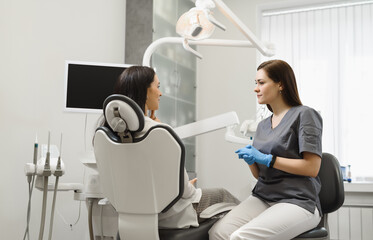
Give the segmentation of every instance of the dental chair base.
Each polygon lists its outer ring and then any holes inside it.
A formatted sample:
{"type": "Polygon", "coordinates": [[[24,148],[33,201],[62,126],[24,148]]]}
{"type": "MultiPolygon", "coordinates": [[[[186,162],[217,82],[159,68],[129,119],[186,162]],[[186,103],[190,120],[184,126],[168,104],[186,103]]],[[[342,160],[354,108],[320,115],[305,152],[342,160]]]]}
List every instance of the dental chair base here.
{"type": "MultiPolygon", "coordinates": [[[[208,230],[221,218],[211,218],[200,224],[200,226],[196,228],[197,227],[193,227],[186,229],[159,229],[158,233],[159,233],[160,240],[209,240],[208,230]]],[[[121,239],[118,232],[118,234],[116,240],[121,240],[121,239]]]]}
{"type": "Polygon", "coordinates": [[[209,229],[221,218],[211,218],[200,224],[201,225],[197,228],[192,227],[188,229],[160,229],[159,231],[159,235],[161,240],[191,240],[189,239],[198,240],[208,240],[209,238],[208,233],[209,229]]]}
{"type": "Polygon", "coordinates": [[[137,214],[119,213],[119,230],[120,236],[124,236],[123,239],[153,239],[157,235],[158,231],[158,214],[144,214],[140,216],[137,214]]]}

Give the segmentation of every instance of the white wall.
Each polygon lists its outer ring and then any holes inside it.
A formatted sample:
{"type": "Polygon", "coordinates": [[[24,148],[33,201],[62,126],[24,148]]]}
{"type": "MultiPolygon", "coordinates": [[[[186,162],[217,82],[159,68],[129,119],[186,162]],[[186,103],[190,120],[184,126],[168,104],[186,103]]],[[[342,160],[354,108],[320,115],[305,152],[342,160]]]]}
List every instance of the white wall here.
{"type": "MultiPolygon", "coordinates": [[[[26,162],[32,162],[33,144],[37,133],[39,143],[46,143],[48,130],[52,131],[51,142],[58,145],[61,132],[63,133],[63,143],[62,156],[67,168],[66,173],[59,182],[83,182],[84,169],[79,159],[90,147],[92,135],[98,114],[87,114],[86,139],[84,134],[86,114],[63,112],[65,60],[80,60],[85,61],[123,63],[124,59],[125,1],[75,0],[54,1],[42,0],[29,1],[25,0],[1,0],[0,5],[0,146],[2,169],[0,180],[0,211],[1,239],[22,239],[26,224],[26,215],[28,196],[28,187],[23,168],[26,162]]],[[[74,224],[79,214],[79,202],[73,199],[73,192],[63,192],[58,195],[56,210],[62,214],[55,213],[54,239],[86,239],[88,234],[86,205],[83,203],[79,222],[71,228],[67,224],[74,224]]],[[[42,191],[33,190],[30,235],[31,239],[37,239],[39,231],[42,191]]],[[[52,193],[49,193],[49,200],[47,222],[49,221],[49,213],[51,206],[52,193]]],[[[45,225],[45,239],[47,237],[49,223],[45,225]]]]}

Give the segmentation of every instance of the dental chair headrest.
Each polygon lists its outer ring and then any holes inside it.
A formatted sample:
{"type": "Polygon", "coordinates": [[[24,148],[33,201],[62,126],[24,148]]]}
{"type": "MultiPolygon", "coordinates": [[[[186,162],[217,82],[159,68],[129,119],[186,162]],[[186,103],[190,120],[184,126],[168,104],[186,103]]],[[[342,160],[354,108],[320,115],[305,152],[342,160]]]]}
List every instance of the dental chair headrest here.
{"type": "Polygon", "coordinates": [[[123,95],[117,94],[113,94],[106,98],[103,105],[104,116],[110,128],[116,133],[123,139],[122,137],[129,134],[132,139],[132,133],[141,131],[144,127],[144,114],[140,107],[131,99],[123,95]]]}

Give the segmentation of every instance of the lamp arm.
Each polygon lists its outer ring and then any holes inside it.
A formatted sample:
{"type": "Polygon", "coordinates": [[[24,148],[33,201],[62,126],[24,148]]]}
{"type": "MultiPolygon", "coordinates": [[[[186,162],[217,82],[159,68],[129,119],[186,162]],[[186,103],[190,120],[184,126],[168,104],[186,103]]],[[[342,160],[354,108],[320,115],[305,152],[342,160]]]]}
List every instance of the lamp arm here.
{"type": "Polygon", "coordinates": [[[273,56],[275,52],[273,48],[269,48],[262,43],[250,30],[232,11],[228,8],[222,0],[213,0],[218,8],[235,26],[251,41],[255,48],[257,48],[263,55],[268,57],[273,56]]]}
{"type": "Polygon", "coordinates": [[[182,41],[183,39],[179,37],[163,37],[165,38],[161,38],[154,41],[148,46],[144,53],[142,65],[150,67],[151,66],[150,61],[152,55],[160,45],[162,45],[166,43],[182,43],[182,41]]]}
{"type": "Polygon", "coordinates": [[[204,9],[204,13],[208,20],[217,27],[224,31],[226,30],[226,27],[221,23],[214,18],[213,15],[210,14],[210,10],[204,9]]]}
{"type": "Polygon", "coordinates": [[[190,52],[200,59],[204,58],[202,56],[202,55],[195,50],[189,46],[188,39],[186,38],[184,38],[183,42],[183,46],[185,50],[190,52]]]}
{"type": "MultiPolygon", "coordinates": [[[[254,47],[252,43],[250,41],[246,40],[237,40],[215,39],[203,39],[205,40],[200,40],[196,41],[192,40],[188,40],[188,44],[191,45],[217,46],[230,47],[247,47],[251,48],[254,47]]],[[[151,66],[150,62],[152,54],[155,52],[158,47],[162,45],[167,43],[168,44],[172,43],[175,44],[183,44],[184,40],[184,38],[180,37],[165,37],[156,40],[149,45],[144,54],[143,59],[142,65],[145,66],[151,66]]]]}
{"type": "MultiPolygon", "coordinates": [[[[273,45],[264,43],[260,41],[240,19],[228,8],[222,0],[213,0],[218,8],[239,30],[246,36],[249,41],[226,40],[218,39],[207,39],[196,41],[192,40],[188,40],[187,44],[185,44],[184,39],[180,37],[166,37],[158,39],[151,43],[146,50],[143,57],[143,66],[150,66],[150,60],[152,55],[159,46],[166,43],[174,43],[183,44],[184,48],[198,57],[202,57],[199,53],[194,50],[191,52],[187,45],[200,45],[219,46],[242,47],[247,47],[256,48],[265,56],[269,57],[275,55],[275,50],[273,45]]],[[[226,28],[223,25],[215,20],[215,24],[222,29],[226,28]]]]}

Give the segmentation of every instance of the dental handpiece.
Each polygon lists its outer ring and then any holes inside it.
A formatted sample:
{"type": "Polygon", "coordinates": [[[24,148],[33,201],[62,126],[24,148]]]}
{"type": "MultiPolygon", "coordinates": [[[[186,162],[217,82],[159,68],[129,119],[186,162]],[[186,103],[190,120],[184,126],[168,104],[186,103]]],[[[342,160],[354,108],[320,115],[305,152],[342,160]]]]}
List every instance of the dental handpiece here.
{"type": "Polygon", "coordinates": [[[36,137],[34,145],[34,149],[33,162],[36,167],[37,161],[38,147],[37,134],[36,137]]]}
{"type": "Polygon", "coordinates": [[[46,170],[50,170],[50,130],[48,133],[48,142],[47,151],[46,158],[44,166],[44,171],[46,170]]]}
{"type": "Polygon", "coordinates": [[[61,160],[62,146],[62,134],[61,132],[60,145],[60,150],[59,154],[60,152],[57,163],[56,170],[61,170],[61,160]]]}

